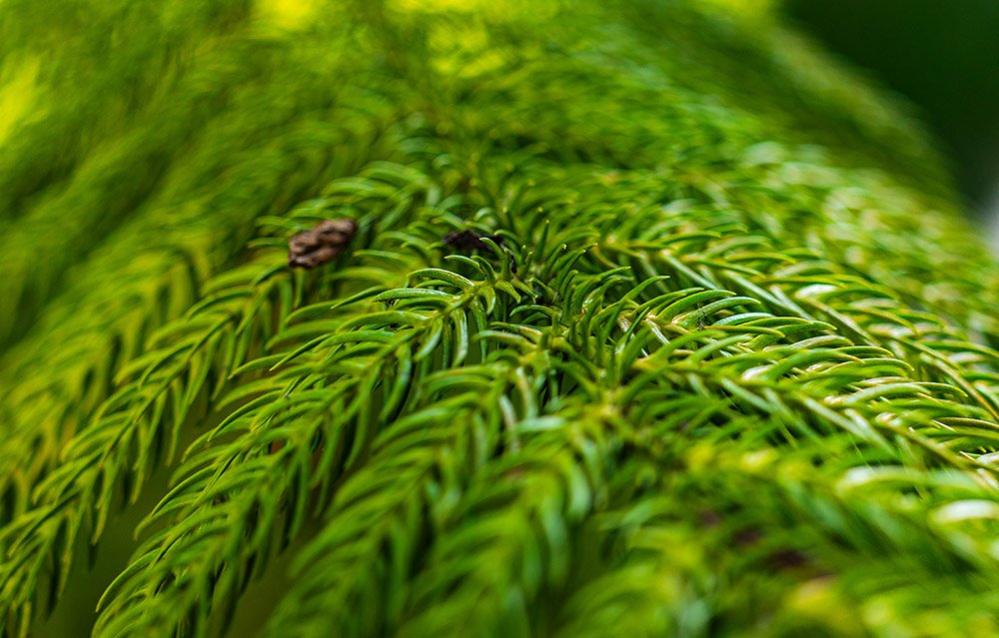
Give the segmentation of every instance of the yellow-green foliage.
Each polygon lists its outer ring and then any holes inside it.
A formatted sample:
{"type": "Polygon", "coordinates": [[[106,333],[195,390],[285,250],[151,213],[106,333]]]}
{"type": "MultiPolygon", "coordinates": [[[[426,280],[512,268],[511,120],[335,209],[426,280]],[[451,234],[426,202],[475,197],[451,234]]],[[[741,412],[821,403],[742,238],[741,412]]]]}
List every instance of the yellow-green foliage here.
{"type": "Polygon", "coordinates": [[[14,636],[46,631],[45,616],[75,596],[101,603],[74,626],[101,636],[216,635],[255,612],[272,636],[714,636],[999,636],[999,397],[999,268],[962,220],[940,161],[909,116],[782,24],[768,2],[654,0],[322,1],[1,0],[0,5],[0,564],[0,626],[14,636]],[[314,272],[288,269],[287,238],[325,218],[351,217],[360,224],[349,250],[314,272]],[[145,518],[112,583],[87,575],[87,558],[134,515],[145,518]],[[482,234],[484,246],[469,254],[443,239],[463,230],[482,234]],[[241,595],[261,579],[272,584],[262,610],[241,595]],[[169,487],[152,478],[161,467],[173,473],[169,487]]]}

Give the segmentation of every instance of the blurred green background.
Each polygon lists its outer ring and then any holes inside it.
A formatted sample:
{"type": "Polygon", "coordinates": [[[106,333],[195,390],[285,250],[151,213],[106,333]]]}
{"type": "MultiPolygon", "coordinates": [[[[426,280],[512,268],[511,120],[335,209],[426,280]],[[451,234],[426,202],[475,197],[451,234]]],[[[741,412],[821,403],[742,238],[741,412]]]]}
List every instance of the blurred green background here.
{"type": "Polygon", "coordinates": [[[999,0],[786,0],[785,10],[800,25],[834,52],[914,103],[951,160],[956,181],[980,224],[993,225],[999,223],[999,0]]]}

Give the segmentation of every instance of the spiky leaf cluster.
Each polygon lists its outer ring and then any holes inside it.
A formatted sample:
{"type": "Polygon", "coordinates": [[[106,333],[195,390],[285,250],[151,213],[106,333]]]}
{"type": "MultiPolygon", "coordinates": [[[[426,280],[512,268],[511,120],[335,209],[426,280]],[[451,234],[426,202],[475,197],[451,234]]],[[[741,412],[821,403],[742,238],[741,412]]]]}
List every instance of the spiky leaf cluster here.
{"type": "Polygon", "coordinates": [[[272,636],[771,635],[913,636],[999,634],[999,322],[999,268],[963,222],[935,155],[907,116],[764,11],[739,10],[729,2],[353,2],[8,1],[0,4],[0,104],[16,105],[0,129],[0,626],[9,635],[32,635],[82,587],[102,591],[95,614],[76,620],[98,636],[213,636],[247,624],[252,588],[273,582],[261,631],[272,636]],[[358,232],[333,261],[308,272],[287,266],[287,239],[327,219],[354,219],[358,232]],[[130,514],[139,517],[135,546],[109,582],[87,583],[87,568],[130,514]]]}

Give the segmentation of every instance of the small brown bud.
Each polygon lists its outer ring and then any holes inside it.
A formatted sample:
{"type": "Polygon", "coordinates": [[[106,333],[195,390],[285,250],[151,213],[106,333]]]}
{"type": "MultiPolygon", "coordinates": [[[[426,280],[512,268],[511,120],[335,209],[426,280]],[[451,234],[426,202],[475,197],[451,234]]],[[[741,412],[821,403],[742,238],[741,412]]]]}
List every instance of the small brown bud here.
{"type": "Polygon", "coordinates": [[[491,247],[482,240],[488,238],[498,245],[503,245],[502,237],[498,235],[482,234],[467,229],[448,233],[443,239],[443,244],[459,252],[468,252],[488,250],[491,247]]]}
{"type": "Polygon", "coordinates": [[[323,220],[312,229],[294,235],[289,241],[289,251],[288,262],[290,267],[298,267],[311,269],[331,261],[341,253],[349,244],[357,230],[357,224],[353,219],[347,218],[323,220]]]}

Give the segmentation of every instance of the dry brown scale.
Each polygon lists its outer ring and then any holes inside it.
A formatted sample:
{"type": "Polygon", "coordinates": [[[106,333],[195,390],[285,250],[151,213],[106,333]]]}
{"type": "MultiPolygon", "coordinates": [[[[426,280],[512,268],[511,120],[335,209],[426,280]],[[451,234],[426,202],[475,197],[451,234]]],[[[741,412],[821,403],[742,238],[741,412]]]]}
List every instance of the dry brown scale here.
{"type": "Polygon", "coordinates": [[[298,233],[289,239],[289,266],[311,269],[331,261],[339,255],[349,244],[357,230],[357,223],[352,219],[346,218],[324,220],[312,229],[298,233]]]}

